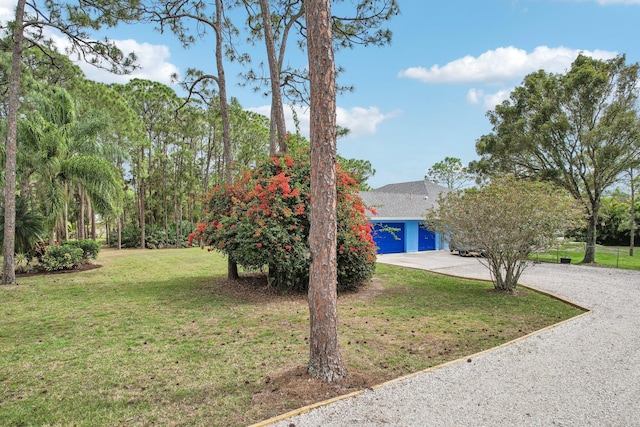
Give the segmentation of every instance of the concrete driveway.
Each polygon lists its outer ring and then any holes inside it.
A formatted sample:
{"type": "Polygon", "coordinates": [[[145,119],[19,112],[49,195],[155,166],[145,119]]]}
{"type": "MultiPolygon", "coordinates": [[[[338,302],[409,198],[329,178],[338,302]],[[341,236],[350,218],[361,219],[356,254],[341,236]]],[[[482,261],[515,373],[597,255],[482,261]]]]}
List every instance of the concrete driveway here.
{"type": "MultiPolygon", "coordinates": [[[[550,293],[588,308],[591,312],[507,345],[463,360],[332,403],[291,418],[277,422],[274,426],[525,426],[640,426],[640,272],[556,264],[538,264],[527,270],[521,280],[522,284],[550,293]]],[[[423,269],[457,276],[488,279],[488,271],[474,258],[462,258],[444,251],[407,254],[381,255],[378,262],[423,269]]]]}
{"type": "Polygon", "coordinates": [[[447,250],[429,251],[414,253],[407,253],[378,255],[377,262],[426,270],[463,277],[490,279],[489,271],[481,264],[481,259],[472,256],[462,257],[458,256],[456,252],[452,253],[447,250]]]}

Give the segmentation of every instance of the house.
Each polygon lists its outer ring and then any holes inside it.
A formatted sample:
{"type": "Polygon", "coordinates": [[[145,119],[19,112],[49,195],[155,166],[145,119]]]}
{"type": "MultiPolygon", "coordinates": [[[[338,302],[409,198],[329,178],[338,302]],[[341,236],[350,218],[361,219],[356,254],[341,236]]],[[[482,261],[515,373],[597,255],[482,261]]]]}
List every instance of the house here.
{"type": "Polygon", "coordinates": [[[390,184],[368,192],[361,192],[360,195],[365,204],[376,211],[378,215],[371,215],[372,231],[374,240],[380,254],[424,251],[429,250],[438,250],[443,248],[443,240],[441,235],[426,228],[424,223],[426,214],[429,209],[436,206],[440,194],[451,190],[423,179],[422,181],[418,181],[390,184]]]}

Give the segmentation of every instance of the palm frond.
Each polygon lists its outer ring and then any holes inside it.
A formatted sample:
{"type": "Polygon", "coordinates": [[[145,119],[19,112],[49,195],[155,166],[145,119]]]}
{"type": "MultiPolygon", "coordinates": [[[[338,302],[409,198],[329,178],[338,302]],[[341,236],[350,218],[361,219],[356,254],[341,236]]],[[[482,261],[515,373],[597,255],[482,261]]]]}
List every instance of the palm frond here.
{"type": "Polygon", "coordinates": [[[122,181],[116,168],[106,160],[102,158],[91,156],[83,155],[74,157],[65,161],[62,167],[63,173],[66,179],[80,184],[85,190],[97,212],[107,214],[112,214],[117,210],[118,202],[123,196],[122,181]]]}
{"type": "MultiPolygon", "coordinates": [[[[18,253],[24,252],[25,253],[32,249],[38,242],[42,241],[45,234],[44,219],[37,211],[30,209],[27,202],[22,197],[16,197],[15,242],[15,251],[18,253]]],[[[0,211],[1,218],[0,225],[0,234],[4,234],[4,207],[0,211]]],[[[0,241],[0,249],[2,246],[2,241],[0,241]]]]}
{"type": "Polygon", "coordinates": [[[43,205],[45,220],[45,224],[48,231],[52,229],[63,214],[65,206],[64,202],[65,198],[65,188],[61,181],[57,179],[52,179],[48,180],[40,180],[38,187],[38,193],[43,205]]]}

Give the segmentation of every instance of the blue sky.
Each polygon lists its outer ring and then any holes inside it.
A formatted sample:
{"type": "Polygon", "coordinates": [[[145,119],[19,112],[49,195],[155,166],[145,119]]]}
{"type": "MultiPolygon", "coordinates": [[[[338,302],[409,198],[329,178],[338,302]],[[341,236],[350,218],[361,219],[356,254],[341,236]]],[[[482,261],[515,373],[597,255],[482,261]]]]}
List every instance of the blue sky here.
{"type": "MultiPolygon", "coordinates": [[[[475,140],[492,130],[484,113],[509,96],[509,92],[520,83],[525,75],[542,68],[550,72],[565,72],[579,52],[600,58],[610,58],[618,54],[625,54],[629,63],[640,61],[639,27],[640,17],[640,0],[450,0],[446,1],[398,0],[402,12],[388,23],[394,37],[391,45],[384,47],[363,47],[337,52],[335,61],[346,69],[340,82],[355,85],[355,92],[340,95],[337,100],[338,123],[351,129],[349,136],[338,141],[338,151],[343,156],[370,160],[377,173],[369,182],[375,187],[390,183],[423,179],[426,169],[447,156],[460,158],[465,163],[476,159],[475,140]]],[[[142,68],[131,76],[171,83],[170,75],[175,72],[181,74],[190,66],[214,73],[213,42],[211,36],[185,51],[171,34],[161,34],[149,27],[137,25],[112,29],[104,34],[116,41],[123,51],[136,51],[142,68]]],[[[234,64],[227,64],[228,92],[239,100],[243,107],[268,114],[268,99],[237,85],[240,68],[234,64]]],[[[108,75],[89,66],[82,66],[89,78],[106,82],[122,82],[131,77],[108,75]]],[[[306,54],[290,44],[288,53],[291,63],[306,64],[306,54]]],[[[13,14],[15,0],[0,0],[0,18],[13,14]]],[[[307,110],[298,111],[303,135],[308,133],[307,110]]],[[[260,62],[263,49],[260,45],[253,56],[260,62]]]]}

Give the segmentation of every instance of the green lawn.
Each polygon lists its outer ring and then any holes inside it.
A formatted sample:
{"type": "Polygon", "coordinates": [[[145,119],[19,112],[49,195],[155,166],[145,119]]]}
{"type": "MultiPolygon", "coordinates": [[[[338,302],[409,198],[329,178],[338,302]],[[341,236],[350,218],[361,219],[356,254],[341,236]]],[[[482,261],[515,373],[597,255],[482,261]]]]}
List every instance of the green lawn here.
{"type": "MultiPolygon", "coordinates": [[[[596,245],[596,251],[595,264],[598,266],[636,270],[640,270],[640,248],[635,248],[633,257],[629,256],[629,247],[619,247],[596,245]]],[[[585,244],[581,242],[570,242],[559,246],[547,252],[541,253],[535,253],[531,255],[531,259],[542,262],[549,262],[558,263],[561,257],[571,259],[571,264],[579,264],[584,256],[585,244]]]]}
{"type": "Polygon", "coordinates": [[[175,250],[103,250],[97,261],[103,268],[79,273],[18,278],[19,285],[0,288],[0,425],[15,426],[46,425],[106,426],[125,425],[191,426],[246,425],[346,391],[364,387],[484,350],[581,313],[578,309],[523,288],[514,296],[492,292],[492,284],[450,278],[415,270],[379,265],[376,279],[361,292],[341,296],[339,305],[341,350],[350,373],[350,382],[342,387],[328,388],[309,380],[301,373],[308,357],[308,309],[303,295],[278,296],[255,286],[253,279],[231,284],[224,280],[227,261],[218,255],[197,249],[175,250]]]}

